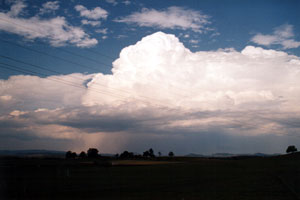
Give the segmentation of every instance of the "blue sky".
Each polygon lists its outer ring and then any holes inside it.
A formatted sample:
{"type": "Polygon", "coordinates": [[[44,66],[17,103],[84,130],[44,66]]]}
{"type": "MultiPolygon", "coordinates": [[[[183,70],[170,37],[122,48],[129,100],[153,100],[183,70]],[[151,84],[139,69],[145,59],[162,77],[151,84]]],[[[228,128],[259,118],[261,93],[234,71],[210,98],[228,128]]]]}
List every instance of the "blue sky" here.
{"type": "MultiPolygon", "coordinates": [[[[86,62],[101,72],[106,73],[110,73],[112,61],[117,58],[122,48],[135,43],[143,37],[157,31],[163,31],[167,33],[175,34],[185,46],[193,51],[207,51],[216,50],[220,48],[233,48],[237,50],[241,50],[247,45],[254,44],[251,40],[255,35],[259,33],[267,35],[271,34],[276,28],[287,24],[292,26],[294,35],[292,38],[296,41],[300,40],[299,34],[300,28],[299,17],[299,1],[221,1],[219,0],[209,1],[113,1],[64,1],[55,3],[57,9],[45,11],[42,15],[41,10],[43,6],[48,1],[22,1],[25,6],[17,18],[27,19],[36,16],[41,20],[49,20],[56,17],[64,17],[67,23],[72,26],[81,28],[89,37],[98,40],[97,44],[79,47],[74,44],[70,44],[50,45],[47,36],[34,39],[30,41],[24,35],[6,31],[2,29],[0,33],[2,38],[6,40],[17,42],[22,45],[49,52],[56,55],[62,55],[79,63],[86,62]],[[204,28],[203,32],[197,32],[190,27],[170,26],[160,26],[154,23],[148,26],[144,26],[136,22],[127,23],[115,21],[124,18],[134,13],[143,13],[146,17],[145,9],[152,9],[162,13],[168,13],[168,8],[175,6],[188,12],[191,11],[207,16],[207,24],[203,24],[204,28]],[[94,19],[82,16],[75,10],[76,5],[82,5],[88,10],[92,10],[98,7],[106,11],[108,15],[104,18],[94,19]],[[101,65],[87,59],[83,60],[72,56],[63,54],[57,49],[66,49],[72,52],[81,54],[94,60],[98,60],[106,65],[101,65]],[[95,26],[82,24],[82,20],[98,22],[100,24],[95,26]],[[86,49],[94,50],[108,56],[108,57],[103,56],[92,53],[86,49]]],[[[21,57],[37,64],[44,64],[63,73],[78,72],[85,72],[92,73],[97,71],[95,70],[75,67],[69,63],[58,61],[48,56],[41,56],[37,54],[9,44],[1,42],[1,53],[5,53],[13,57],[17,55],[21,57]]],[[[9,11],[14,1],[2,1],[1,10],[4,13],[9,11]]],[[[282,49],[281,45],[275,44],[265,45],[255,44],[266,48],[282,49]]],[[[292,54],[299,55],[299,48],[289,48],[284,50],[292,54]]],[[[11,73],[2,70],[1,77],[8,78],[11,73]]],[[[13,25],[17,26],[18,21],[15,21],[13,25]]],[[[2,25],[9,22],[1,21],[2,25]]],[[[29,32],[31,27],[27,27],[29,32]]]]}
{"type": "Polygon", "coordinates": [[[79,151],[92,146],[101,148],[103,152],[118,152],[126,149],[138,152],[151,147],[164,152],[172,150],[180,154],[193,152],[206,154],[219,152],[250,153],[260,152],[273,153],[281,152],[290,143],[299,144],[300,60],[300,2],[296,0],[279,1],[197,0],[144,1],[122,0],[68,1],[55,1],[3,0],[0,5],[0,134],[2,149],[16,149],[41,148],[79,151]]]}

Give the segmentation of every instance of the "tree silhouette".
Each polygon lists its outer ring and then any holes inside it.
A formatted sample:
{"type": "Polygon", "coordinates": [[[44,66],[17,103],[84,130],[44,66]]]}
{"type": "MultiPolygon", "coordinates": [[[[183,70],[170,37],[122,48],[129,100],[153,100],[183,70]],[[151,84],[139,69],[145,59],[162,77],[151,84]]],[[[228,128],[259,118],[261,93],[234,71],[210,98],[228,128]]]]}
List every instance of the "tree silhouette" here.
{"type": "Polygon", "coordinates": [[[159,157],[161,157],[162,153],[161,155],[161,152],[158,152],[159,157]]]}
{"type": "Polygon", "coordinates": [[[297,148],[293,145],[290,146],[289,145],[286,151],[286,153],[292,153],[297,152],[297,148]]]}
{"type": "Polygon", "coordinates": [[[69,159],[72,157],[72,151],[67,151],[65,155],[66,158],[69,159]]]}
{"type": "Polygon", "coordinates": [[[77,156],[76,152],[68,151],[67,150],[65,157],[68,159],[73,159],[77,157],[77,156]]]}
{"type": "Polygon", "coordinates": [[[98,156],[98,151],[99,153],[98,149],[94,148],[89,148],[87,152],[88,157],[91,158],[97,158],[98,156]]]}
{"type": "Polygon", "coordinates": [[[152,148],[151,149],[150,147],[149,152],[150,157],[155,157],[154,152],[152,148]]]}
{"type": "Polygon", "coordinates": [[[87,156],[85,152],[83,150],[79,155],[80,158],[86,158],[87,156]]]}
{"type": "Polygon", "coordinates": [[[149,151],[145,151],[144,153],[143,151],[143,157],[150,157],[149,151]]]}
{"type": "Polygon", "coordinates": [[[120,158],[133,158],[134,156],[135,155],[131,152],[125,151],[120,155],[120,158]]]}
{"type": "Polygon", "coordinates": [[[174,154],[171,150],[168,155],[170,156],[168,157],[173,157],[174,155],[174,154]]]}
{"type": "Polygon", "coordinates": [[[145,158],[150,157],[152,158],[155,157],[154,152],[152,148],[151,148],[147,151],[143,152],[143,157],[147,157],[145,158]]]}
{"type": "Polygon", "coordinates": [[[71,154],[71,158],[73,158],[73,159],[77,157],[77,156],[76,152],[72,152],[71,154]]]}

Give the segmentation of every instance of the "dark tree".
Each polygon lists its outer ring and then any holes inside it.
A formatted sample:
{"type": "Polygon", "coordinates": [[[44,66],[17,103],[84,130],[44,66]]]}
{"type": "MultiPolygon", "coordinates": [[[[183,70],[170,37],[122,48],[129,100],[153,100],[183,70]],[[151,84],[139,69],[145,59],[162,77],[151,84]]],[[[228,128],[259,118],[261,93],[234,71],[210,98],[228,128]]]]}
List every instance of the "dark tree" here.
{"type": "Polygon", "coordinates": [[[174,155],[174,154],[171,150],[168,155],[170,156],[168,157],[173,157],[174,155]]]}
{"type": "Polygon", "coordinates": [[[147,157],[145,158],[151,157],[151,158],[155,157],[154,152],[152,148],[151,148],[147,151],[143,152],[143,157],[147,157]]]}
{"type": "Polygon", "coordinates": [[[149,151],[145,151],[144,153],[143,151],[143,157],[150,157],[150,155],[149,151]]]}
{"type": "Polygon", "coordinates": [[[87,152],[88,157],[91,158],[97,158],[98,156],[98,151],[99,153],[98,149],[94,148],[89,148],[87,152]]]}
{"type": "Polygon", "coordinates": [[[65,155],[67,159],[73,159],[77,157],[77,156],[76,152],[69,151],[65,153],[67,154],[65,155]]]}
{"type": "Polygon", "coordinates": [[[162,153],[161,155],[161,152],[158,152],[159,157],[161,157],[162,153]]]}
{"type": "Polygon", "coordinates": [[[83,150],[79,155],[80,158],[86,158],[87,156],[85,152],[83,150]]]}
{"type": "Polygon", "coordinates": [[[292,153],[297,152],[297,148],[293,145],[290,146],[289,145],[286,151],[286,153],[292,153]]]}
{"type": "Polygon", "coordinates": [[[133,158],[134,156],[135,155],[131,152],[125,151],[120,155],[120,158],[133,158]]]}
{"type": "Polygon", "coordinates": [[[150,157],[155,157],[154,152],[152,148],[151,149],[150,147],[149,152],[150,157]]]}
{"type": "Polygon", "coordinates": [[[71,154],[71,158],[73,158],[73,159],[77,157],[77,153],[76,152],[72,152],[71,154]]]}
{"type": "Polygon", "coordinates": [[[72,151],[67,151],[65,155],[66,159],[68,159],[72,158],[72,151]]]}

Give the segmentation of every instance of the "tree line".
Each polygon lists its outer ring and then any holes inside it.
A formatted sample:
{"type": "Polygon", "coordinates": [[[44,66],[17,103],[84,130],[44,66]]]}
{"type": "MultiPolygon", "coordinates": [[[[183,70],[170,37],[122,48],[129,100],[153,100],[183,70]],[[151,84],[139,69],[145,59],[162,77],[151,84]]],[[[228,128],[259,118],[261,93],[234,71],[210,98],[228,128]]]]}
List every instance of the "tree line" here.
{"type": "MultiPolygon", "coordinates": [[[[82,151],[78,156],[76,152],[68,151],[67,151],[65,156],[67,159],[82,158],[100,158],[101,156],[101,154],[99,154],[99,150],[96,148],[89,148],[87,151],[87,152],[82,151]]],[[[125,151],[120,154],[117,154],[113,157],[123,159],[144,158],[149,159],[149,158],[153,158],[157,157],[157,155],[155,155],[154,151],[151,147],[149,150],[144,151],[142,155],[133,153],[134,152],[125,151]]],[[[171,150],[168,154],[169,157],[174,157],[175,155],[171,150]]],[[[159,152],[158,153],[158,157],[161,157],[163,153],[159,152]]]]}
{"type": "MultiPolygon", "coordinates": [[[[87,151],[87,153],[83,151],[82,151],[78,156],[76,152],[68,151],[66,153],[65,157],[69,159],[80,158],[98,158],[102,156],[99,153],[98,149],[94,148],[89,148],[87,151]]],[[[144,151],[142,155],[138,154],[134,154],[133,152],[125,151],[123,153],[115,155],[115,158],[125,159],[142,158],[155,158],[156,156],[153,149],[151,148],[148,150],[144,151]]],[[[287,153],[294,153],[298,151],[295,145],[291,145],[287,147],[286,152],[287,153]]],[[[169,157],[173,157],[175,156],[173,152],[171,150],[168,154],[169,157]]],[[[162,156],[161,152],[158,152],[158,156],[160,157],[162,156]]]]}

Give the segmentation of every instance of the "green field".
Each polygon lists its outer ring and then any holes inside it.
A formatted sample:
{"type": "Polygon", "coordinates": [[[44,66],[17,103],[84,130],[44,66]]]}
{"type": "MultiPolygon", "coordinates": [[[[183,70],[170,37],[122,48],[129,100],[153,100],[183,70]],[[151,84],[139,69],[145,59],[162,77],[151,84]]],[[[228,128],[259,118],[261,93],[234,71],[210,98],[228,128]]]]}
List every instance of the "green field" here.
{"type": "Polygon", "coordinates": [[[75,160],[30,158],[1,158],[0,162],[1,170],[0,178],[1,190],[0,199],[181,199],[202,199],[206,200],[213,199],[264,199],[269,200],[280,199],[284,200],[299,199],[300,191],[300,158],[298,154],[264,158],[217,159],[176,157],[170,160],[162,158],[154,160],[85,160],[79,159],[75,160]]]}

